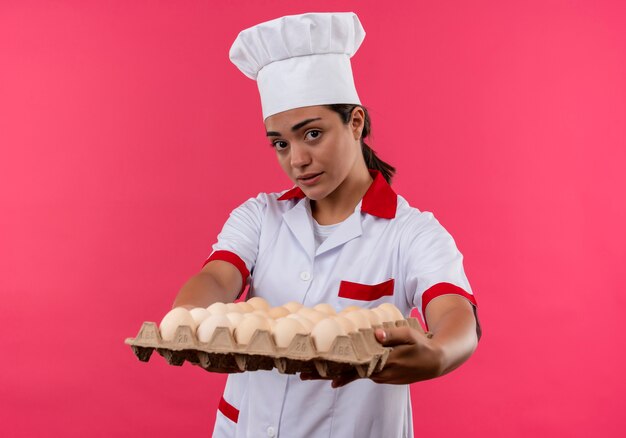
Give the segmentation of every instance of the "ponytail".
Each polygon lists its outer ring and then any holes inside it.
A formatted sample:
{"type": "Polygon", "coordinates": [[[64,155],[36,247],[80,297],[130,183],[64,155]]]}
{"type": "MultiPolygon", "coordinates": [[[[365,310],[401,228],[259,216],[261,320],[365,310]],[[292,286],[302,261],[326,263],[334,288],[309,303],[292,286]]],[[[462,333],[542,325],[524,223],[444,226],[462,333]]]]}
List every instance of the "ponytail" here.
{"type": "Polygon", "coordinates": [[[367,168],[379,171],[390,185],[396,170],[393,166],[385,162],[379,158],[371,147],[365,143],[364,139],[371,133],[371,121],[367,109],[361,105],[345,104],[332,104],[327,107],[339,114],[343,123],[347,124],[351,121],[352,112],[357,106],[363,109],[364,113],[364,125],[360,141],[363,155],[367,168]]]}

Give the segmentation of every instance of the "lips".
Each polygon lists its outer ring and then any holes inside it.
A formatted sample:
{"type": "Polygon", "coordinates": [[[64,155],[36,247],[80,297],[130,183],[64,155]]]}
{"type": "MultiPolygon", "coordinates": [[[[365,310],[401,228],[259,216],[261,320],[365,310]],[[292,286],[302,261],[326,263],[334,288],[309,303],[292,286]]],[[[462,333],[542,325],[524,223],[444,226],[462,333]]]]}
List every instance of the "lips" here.
{"type": "Polygon", "coordinates": [[[321,172],[317,173],[307,173],[296,178],[301,181],[305,181],[310,180],[322,174],[324,172],[321,172]]]}
{"type": "Polygon", "coordinates": [[[303,186],[313,186],[317,184],[320,180],[321,176],[324,172],[320,172],[318,173],[309,173],[302,175],[297,178],[298,183],[303,186]]]}

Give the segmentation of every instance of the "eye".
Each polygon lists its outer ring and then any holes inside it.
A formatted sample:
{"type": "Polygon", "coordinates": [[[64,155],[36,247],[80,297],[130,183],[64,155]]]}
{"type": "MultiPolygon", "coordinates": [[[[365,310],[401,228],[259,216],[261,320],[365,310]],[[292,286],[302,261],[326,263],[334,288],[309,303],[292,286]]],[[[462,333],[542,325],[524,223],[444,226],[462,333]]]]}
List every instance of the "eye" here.
{"type": "Polygon", "coordinates": [[[272,146],[278,151],[281,151],[287,148],[288,147],[288,143],[284,141],[280,140],[275,140],[277,141],[272,142],[272,146]]]}
{"type": "Polygon", "coordinates": [[[316,140],[320,138],[322,133],[320,132],[322,131],[318,130],[312,129],[314,130],[308,130],[304,137],[312,140],[316,140]]]}

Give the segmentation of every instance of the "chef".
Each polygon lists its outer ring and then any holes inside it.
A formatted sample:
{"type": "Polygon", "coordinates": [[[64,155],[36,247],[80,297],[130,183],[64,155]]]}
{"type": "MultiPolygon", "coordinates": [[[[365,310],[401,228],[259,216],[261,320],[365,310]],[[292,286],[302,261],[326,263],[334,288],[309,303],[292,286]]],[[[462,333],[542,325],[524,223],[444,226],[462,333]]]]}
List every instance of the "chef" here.
{"type": "Polygon", "coordinates": [[[281,193],[261,193],[243,203],[231,213],[201,271],[182,287],[173,306],[206,307],[214,302],[232,302],[249,286],[248,297],[260,296],[276,307],[294,300],[308,307],[327,302],[338,311],[348,306],[373,307],[392,302],[407,318],[414,307],[420,312],[429,332],[403,327],[376,331],[378,342],[392,349],[384,369],[367,379],[356,379],[356,375],[345,375],[330,381],[313,374],[285,375],[274,370],[230,374],[219,406],[213,437],[413,437],[412,411],[408,384],[440,376],[460,366],[474,352],[481,332],[475,314],[476,302],[463,269],[462,258],[453,239],[431,213],[419,211],[393,190],[390,184],[395,168],[378,158],[364,141],[370,130],[369,116],[356,93],[350,61],[364,39],[365,32],[355,13],[311,13],[278,18],[241,31],[230,50],[230,59],[247,76],[256,80],[260,94],[264,124],[279,165],[295,185],[281,193]]]}

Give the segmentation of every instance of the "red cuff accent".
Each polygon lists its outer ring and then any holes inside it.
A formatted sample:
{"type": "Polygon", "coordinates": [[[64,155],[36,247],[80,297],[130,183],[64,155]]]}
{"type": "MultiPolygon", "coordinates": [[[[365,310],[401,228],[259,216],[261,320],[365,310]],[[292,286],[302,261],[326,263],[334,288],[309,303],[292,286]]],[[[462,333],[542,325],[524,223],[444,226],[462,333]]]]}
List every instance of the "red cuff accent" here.
{"type": "Polygon", "coordinates": [[[429,329],[426,321],[425,310],[428,304],[435,298],[442,295],[453,294],[461,295],[470,301],[474,307],[477,307],[477,303],[474,296],[461,288],[450,283],[441,282],[443,283],[438,283],[432,286],[423,293],[422,298],[422,314],[427,330],[429,329]]]}
{"type": "Polygon", "coordinates": [[[230,263],[236,267],[239,271],[242,277],[242,288],[238,295],[242,294],[246,286],[247,279],[250,274],[246,266],[244,261],[236,254],[232,252],[224,250],[217,250],[203,263],[202,268],[211,261],[217,260],[224,261],[230,263]]]}
{"type": "Polygon", "coordinates": [[[393,295],[394,287],[394,278],[381,283],[372,285],[357,283],[346,281],[341,281],[338,296],[344,298],[365,301],[372,301],[380,298],[384,296],[388,296],[393,295]]]}
{"type": "Polygon", "coordinates": [[[239,410],[230,404],[222,397],[219,402],[218,409],[223,415],[235,423],[238,423],[239,410]]]}

